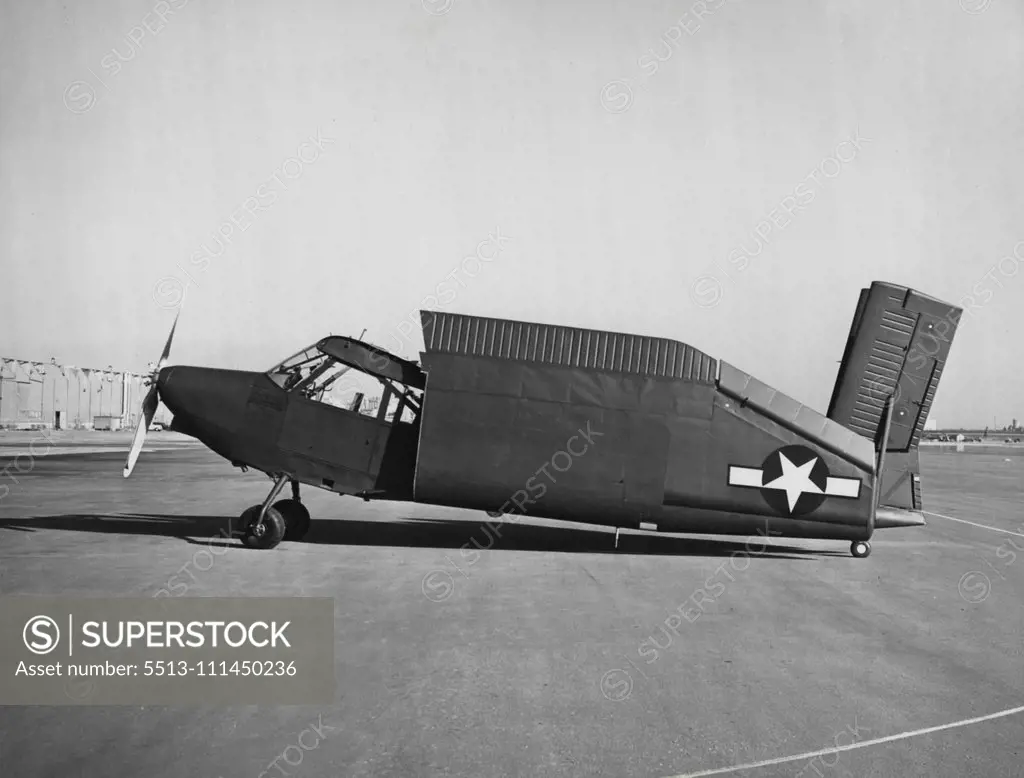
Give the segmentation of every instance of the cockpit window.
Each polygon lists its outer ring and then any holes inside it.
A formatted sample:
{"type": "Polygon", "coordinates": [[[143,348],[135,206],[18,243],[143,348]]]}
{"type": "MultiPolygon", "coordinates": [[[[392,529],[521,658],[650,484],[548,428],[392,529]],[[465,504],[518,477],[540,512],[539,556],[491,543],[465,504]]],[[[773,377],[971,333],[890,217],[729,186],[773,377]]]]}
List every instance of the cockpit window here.
{"type": "Polygon", "coordinates": [[[335,405],[339,404],[338,397],[349,388],[345,383],[338,380],[351,370],[348,366],[325,354],[314,346],[295,354],[267,372],[268,377],[286,391],[296,391],[311,399],[335,405]]]}
{"type": "Polygon", "coordinates": [[[279,386],[286,389],[290,389],[306,378],[329,358],[318,350],[314,345],[297,353],[279,364],[266,373],[279,386]]]}
{"type": "Polygon", "coordinates": [[[273,382],[286,391],[297,393],[312,400],[374,416],[389,423],[403,422],[412,423],[418,416],[420,399],[415,390],[397,388],[389,379],[371,375],[342,362],[318,348],[319,343],[298,352],[269,370],[266,374],[273,382]],[[376,397],[366,395],[374,389],[368,383],[383,386],[385,395],[376,397]],[[380,410],[380,402],[387,397],[387,408],[380,410]],[[412,395],[400,402],[397,392],[403,396],[412,395]]]}

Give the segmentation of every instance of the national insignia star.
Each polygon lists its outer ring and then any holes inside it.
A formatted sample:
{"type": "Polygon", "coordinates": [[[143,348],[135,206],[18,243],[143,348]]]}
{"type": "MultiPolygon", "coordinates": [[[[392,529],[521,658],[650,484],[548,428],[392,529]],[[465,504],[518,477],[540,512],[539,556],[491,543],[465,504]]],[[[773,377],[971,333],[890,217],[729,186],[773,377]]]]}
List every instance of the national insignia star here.
{"type": "Polygon", "coordinates": [[[790,513],[793,511],[801,495],[805,493],[822,494],[822,490],[810,479],[810,474],[814,466],[818,461],[816,457],[799,466],[794,465],[785,455],[779,452],[779,458],[783,474],[769,483],[763,484],[763,488],[780,490],[786,493],[790,513]]]}

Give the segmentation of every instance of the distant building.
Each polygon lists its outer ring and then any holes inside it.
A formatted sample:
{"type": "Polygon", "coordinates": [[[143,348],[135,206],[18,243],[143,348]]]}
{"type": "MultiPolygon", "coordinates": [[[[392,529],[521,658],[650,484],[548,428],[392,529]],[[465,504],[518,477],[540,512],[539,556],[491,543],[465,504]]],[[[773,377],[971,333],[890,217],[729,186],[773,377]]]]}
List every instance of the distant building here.
{"type": "Polygon", "coordinates": [[[27,429],[31,428],[66,429],[94,428],[99,418],[101,427],[135,427],[142,400],[148,388],[144,385],[145,375],[111,369],[93,369],[59,365],[52,359],[47,363],[0,357],[0,428],[27,429]]]}

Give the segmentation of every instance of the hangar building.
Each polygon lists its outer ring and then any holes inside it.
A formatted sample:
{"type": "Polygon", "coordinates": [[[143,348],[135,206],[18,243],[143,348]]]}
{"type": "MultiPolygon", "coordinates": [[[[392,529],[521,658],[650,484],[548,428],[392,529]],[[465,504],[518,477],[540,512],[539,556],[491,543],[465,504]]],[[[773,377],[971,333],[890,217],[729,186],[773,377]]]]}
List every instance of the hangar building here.
{"type": "Polygon", "coordinates": [[[111,369],[93,369],[59,365],[53,360],[47,363],[4,357],[0,357],[0,429],[114,429],[135,427],[143,399],[148,388],[144,383],[145,375],[111,369]]]}

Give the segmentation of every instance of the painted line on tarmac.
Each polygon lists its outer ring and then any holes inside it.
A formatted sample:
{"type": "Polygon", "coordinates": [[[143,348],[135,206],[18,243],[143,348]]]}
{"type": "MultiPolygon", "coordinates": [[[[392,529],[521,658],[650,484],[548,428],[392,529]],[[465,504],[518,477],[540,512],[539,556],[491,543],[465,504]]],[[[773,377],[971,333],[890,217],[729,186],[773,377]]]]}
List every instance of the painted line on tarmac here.
{"type": "Polygon", "coordinates": [[[669,778],[699,778],[703,776],[720,775],[808,759],[854,750],[961,727],[1018,714],[1024,712],[1024,705],[982,716],[931,727],[840,746],[784,757],[735,766],[677,775],[669,778]]]}
{"type": "MultiPolygon", "coordinates": [[[[68,448],[64,449],[58,448],[46,452],[32,453],[23,451],[17,452],[9,452],[0,450],[0,460],[13,460],[23,457],[41,458],[63,456],[79,456],[95,454],[120,454],[127,455],[128,450],[120,447],[95,447],[68,448]]],[[[159,446],[141,448],[141,453],[150,453],[162,451],[170,451],[187,450],[190,444],[160,444],[159,446]]]]}
{"type": "Polygon", "coordinates": [[[1024,534],[1017,532],[974,522],[930,511],[923,511],[923,513],[930,515],[988,530],[1020,537],[1024,537],[1024,534]]]}

